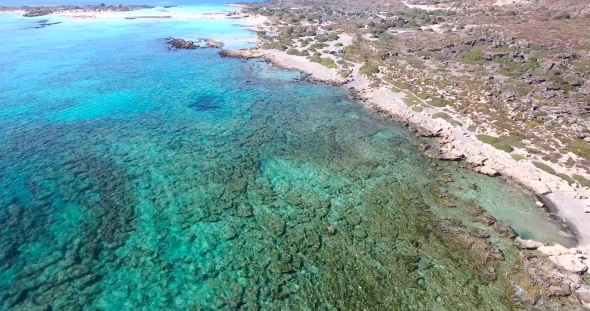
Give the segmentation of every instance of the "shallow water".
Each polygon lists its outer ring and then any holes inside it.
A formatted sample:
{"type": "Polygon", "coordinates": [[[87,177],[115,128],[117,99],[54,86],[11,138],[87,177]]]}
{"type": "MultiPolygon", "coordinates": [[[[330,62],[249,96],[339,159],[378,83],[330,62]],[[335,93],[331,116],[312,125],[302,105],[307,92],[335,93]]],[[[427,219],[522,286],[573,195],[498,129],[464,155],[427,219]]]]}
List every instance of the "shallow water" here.
{"type": "Polygon", "coordinates": [[[465,206],[474,200],[499,219],[508,221],[525,237],[568,243],[557,234],[559,226],[545,220],[543,214],[533,207],[532,198],[501,181],[458,169],[452,164],[427,160],[420,152],[417,139],[403,127],[377,117],[348,99],[343,89],[304,82],[295,72],[277,69],[262,62],[218,58],[215,50],[168,51],[160,38],[167,36],[242,36],[248,33],[226,21],[72,21],[42,29],[25,28],[36,20],[11,16],[0,20],[0,72],[3,78],[0,82],[0,232],[0,308],[7,310],[317,310],[511,310],[512,289],[498,275],[514,260],[515,250],[510,241],[473,222],[465,213],[465,206]],[[501,263],[486,255],[493,247],[478,239],[471,249],[439,222],[440,217],[456,217],[466,228],[455,225],[453,231],[482,227],[489,232],[506,259],[501,263]],[[437,198],[443,187],[456,197],[456,207],[443,207],[437,198]],[[447,184],[441,180],[447,173],[456,181],[447,184]],[[336,229],[334,236],[328,233],[329,225],[336,229]],[[539,224],[530,228],[530,219],[539,224]]]}

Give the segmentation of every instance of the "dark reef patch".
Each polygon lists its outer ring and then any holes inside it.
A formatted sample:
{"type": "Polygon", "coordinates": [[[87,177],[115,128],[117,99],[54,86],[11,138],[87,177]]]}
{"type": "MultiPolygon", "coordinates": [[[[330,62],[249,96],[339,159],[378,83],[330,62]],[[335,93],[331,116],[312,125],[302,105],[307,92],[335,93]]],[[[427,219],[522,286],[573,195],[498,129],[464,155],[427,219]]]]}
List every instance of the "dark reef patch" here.
{"type": "Polygon", "coordinates": [[[192,104],[191,103],[188,107],[197,111],[202,112],[212,111],[220,109],[223,104],[223,99],[215,95],[203,94],[196,97],[192,104]]]}

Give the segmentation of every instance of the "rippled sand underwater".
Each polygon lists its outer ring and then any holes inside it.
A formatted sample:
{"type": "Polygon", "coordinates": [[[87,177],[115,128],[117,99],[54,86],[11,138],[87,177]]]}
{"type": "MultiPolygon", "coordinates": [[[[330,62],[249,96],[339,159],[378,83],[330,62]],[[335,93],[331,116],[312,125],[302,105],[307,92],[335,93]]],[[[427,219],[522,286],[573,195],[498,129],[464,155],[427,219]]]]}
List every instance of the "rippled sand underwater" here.
{"type": "MultiPolygon", "coordinates": [[[[57,27],[48,33],[54,45],[31,51],[32,40],[15,39],[17,43],[0,48],[2,74],[0,108],[0,232],[0,308],[4,310],[511,310],[513,290],[501,275],[514,262],[516,250],[510,240],[473,221],[466,213],[468,204],[480,204],[501,220],[510,220],[515,213],[540,223],[541,229],[529,228],[524,220],[514,226],[518,233],[543,240],[558,236],[559,227],[547,222],[532,205],[531,198],[501,181],[465,171],[452,164],[428,160],[419,150],[419,141],[402,126],[379,118],[348,99],[343,89],[304,82],[297,73],[277,69],[263,62],[221,59],[211,50],[169,52],[150,30],[167,28],[148,23],[139,28],[91,37],[101,26],[81,26],[88,35],[61,40],[57,27]],[[469,233],[476,228],[490,232],[493,243],[469,233]],[[440,195],[446,191],[452,196],[455,207],[443,206],[440,195]],[[133,34],[133,45],[125,41],[133,34]]],[[[24,33],[46,45],[43,33],[24,33]]]]}

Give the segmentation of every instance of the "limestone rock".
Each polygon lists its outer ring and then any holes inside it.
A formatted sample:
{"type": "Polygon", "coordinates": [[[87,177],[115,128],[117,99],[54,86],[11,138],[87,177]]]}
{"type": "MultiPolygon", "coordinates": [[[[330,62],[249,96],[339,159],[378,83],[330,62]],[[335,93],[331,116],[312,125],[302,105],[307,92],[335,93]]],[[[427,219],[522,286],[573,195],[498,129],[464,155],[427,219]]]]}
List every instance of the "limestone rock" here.
{"type": "Polygon", "coordinates": [[[578,254],[574,255],[570,254],[563,254],[565,255],[551,256],[548,258],[557,265],[568,271],[577,273],[581,273],[585,272],[588,268],[588,266],[582,262],[583,255],[578,254]]]}
{"type": "Polygon", "coordinates": [[[590,308],[590,287],[586,286],[582,286],[577,290],[576,289],[575,293],[578,299],[581,301],[585,308],[590,308]]]}
{"type": "Polygon", "coordinates": [[[469,157],[465,160],[470,164],[476,166],[483,166],[485,161],[489,159],[488,158],[480,155],[474,155],[476,156],[469,157]]]}
{"type": "Polygon", "coordinates": [[[565,254],[569,254],[569,250],[563,246],[558,244],[557,244],[553,246],[542,246],[537,249],[539,251],[544,254],[548,256],[557,256],[565,254]]]}
{"type": "Polygon", "coordinates": [[[551,189],[544,183],[540,181],[532,180],[527,183],[527,186],[531,188],[535,193],[541,195],[545,195],[551,193],[551,189]]]}
{"type": "Polygon", "coordinates": [[[477,169],[478,172],[485,175],[491,176],[493,177],[498,175],[499,174],[498,171],[488,166],[482,166],[477,169]]]}
{"type": "Polygon", "coordinates": [[[523,249],[537,249],[540,247],[545,246],[542,243],[531,240],[526,240],[519,237],[518,236],[515,240],[515,244],[520,248],[523,249]]]}

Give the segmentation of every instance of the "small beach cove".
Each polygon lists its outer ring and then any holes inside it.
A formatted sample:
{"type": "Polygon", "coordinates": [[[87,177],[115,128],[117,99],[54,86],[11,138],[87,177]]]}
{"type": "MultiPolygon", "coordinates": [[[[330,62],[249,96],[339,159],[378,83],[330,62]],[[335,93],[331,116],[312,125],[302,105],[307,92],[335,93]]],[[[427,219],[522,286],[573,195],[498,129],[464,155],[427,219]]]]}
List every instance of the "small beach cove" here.
{"type": "Polygon", "coordinates": [[[514,289],[503,276],[519,261],[519,252],[504,224],[509,223],[522,238],[574,247],[575,243],[560,222],[551,220],[535,205],[536,197],[504,181],[472,172],[465,165],[427,158],[420,144],[429,142],[416,136],[404,126],[385,118],[349,99],[345,89],[310,82],[305,76],[260,61],[220,58],[214,49],[169,51],[160,37],[223,39],[229,47],[242,48],[253,35],[229,20],[210,21],[114,20],[105,25],[93,20],[80,20],[41,29],[24,29],[31,21],[16,17],[6,22],[15,37],[1,49],[9,79],[0,84],[7,97],[1,101],[0,127],[6,135],[0,142],[2,181],[0,217],[5,226],[0,247],[2,306],[7,309],[94,307],[100,310],[166,309],[171,310],[272,310],[301,308],[305,310],[358,309],[386,310],[400,308],[414,310],[454,308],[512,310],[514,289]],[[48,48],[35,51],[36,44],[48,48]]]}

